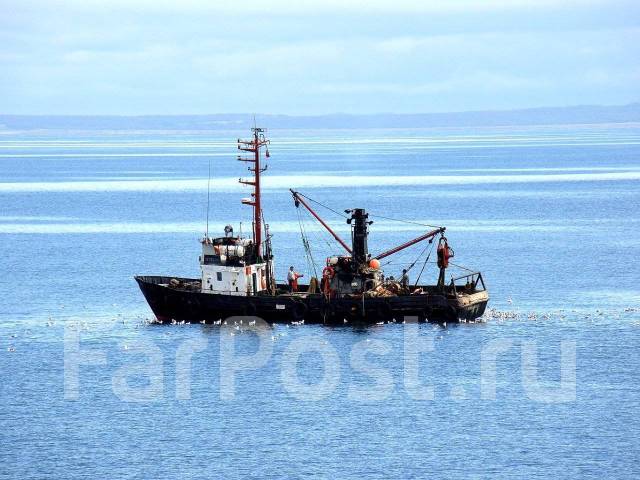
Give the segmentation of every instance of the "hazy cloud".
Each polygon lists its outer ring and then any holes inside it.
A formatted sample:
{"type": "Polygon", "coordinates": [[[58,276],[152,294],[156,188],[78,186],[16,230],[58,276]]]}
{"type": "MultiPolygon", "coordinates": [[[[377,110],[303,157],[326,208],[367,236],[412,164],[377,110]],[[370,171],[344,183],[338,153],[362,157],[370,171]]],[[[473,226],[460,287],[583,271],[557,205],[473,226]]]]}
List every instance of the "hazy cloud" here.
{"type": "Polygon", "coordinates": [[[26,0],[0,3],[0,111],[7,113],[107,113],[111,114],[249,112],[307,113],[400,111],[404,112],[462,110],[595,103],[625,103],[639,100],[638,75],[640,68],[640,6],[628,0],[572,0],[561,2],[546,0],[353,1],[335,0],[286,2],[281,0],[236,2],[193,0],[174,1],[128,0],[73,0],[61,1],[26,0]]]}

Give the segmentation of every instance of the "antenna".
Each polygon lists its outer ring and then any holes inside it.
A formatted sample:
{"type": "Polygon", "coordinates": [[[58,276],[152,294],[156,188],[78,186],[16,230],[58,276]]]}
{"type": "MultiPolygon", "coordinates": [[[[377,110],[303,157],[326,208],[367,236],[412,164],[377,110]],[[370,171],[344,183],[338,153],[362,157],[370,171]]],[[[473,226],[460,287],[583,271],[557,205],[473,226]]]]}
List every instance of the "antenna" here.
{"type": "Polygon", "coordinates": [[[209,238],[208,232],[209,228],[209,223],[210,201],[210,191],[211,169],[211,157],[209,157],[208,162],[208,171],[207,194],[207,198],[206,221],[206,229],[205,238],[209,238]]]}

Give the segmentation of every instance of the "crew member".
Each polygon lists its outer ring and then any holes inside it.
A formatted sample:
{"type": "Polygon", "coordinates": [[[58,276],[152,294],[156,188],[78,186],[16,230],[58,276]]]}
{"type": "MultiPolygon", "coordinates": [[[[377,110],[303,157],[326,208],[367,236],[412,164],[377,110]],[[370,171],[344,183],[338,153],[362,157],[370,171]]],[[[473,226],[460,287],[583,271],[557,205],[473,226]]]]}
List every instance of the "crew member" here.
{"type": "Polygon", "coordinates": [[[290,266],[287,279],[288,279],[289,289],[290,293],[297,292],[298,290],[298,278],[304,277],[303,276],[303,274],[296,273],[293,266],[290,266]]]}
{"type": "Polygon", "coordinates": [[[400,281],[401,285],[403,289],[407,289],[409,285],[409,276],[406,269],[403,269],[402,274],[400,281]]]}

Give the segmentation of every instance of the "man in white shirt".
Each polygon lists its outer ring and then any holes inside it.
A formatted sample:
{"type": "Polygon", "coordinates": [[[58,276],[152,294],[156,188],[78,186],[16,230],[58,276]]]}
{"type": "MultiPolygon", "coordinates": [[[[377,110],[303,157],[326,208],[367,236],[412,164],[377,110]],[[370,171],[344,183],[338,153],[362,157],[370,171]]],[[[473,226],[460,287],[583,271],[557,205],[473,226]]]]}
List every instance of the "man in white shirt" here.
{"type": "Polygon", "coordinates": [[[298,278],[304,277],[303,276],[303,275],[296,272],[295,271],[293,266],[290,266],[289,272],[287,277],[289,286],[289,291],[290,293],[297,292],[298,290],[298,278]]]}

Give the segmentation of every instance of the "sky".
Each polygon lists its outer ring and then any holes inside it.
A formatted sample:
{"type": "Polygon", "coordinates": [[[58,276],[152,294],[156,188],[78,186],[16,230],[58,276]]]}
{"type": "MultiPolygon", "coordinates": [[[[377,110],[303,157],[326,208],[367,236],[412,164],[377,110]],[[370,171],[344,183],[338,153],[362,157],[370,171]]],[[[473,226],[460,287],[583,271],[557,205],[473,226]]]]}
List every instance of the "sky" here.
{"type": "Polygon", "coordinates": [[[578,105],[614,105],[640,101],[640,0],[366,0],[227,0],[0,0],[0,114],[113,114],[118,115],[230,113],[234,112],[306,115],[336,113],[420,113],[578,105]]]}

